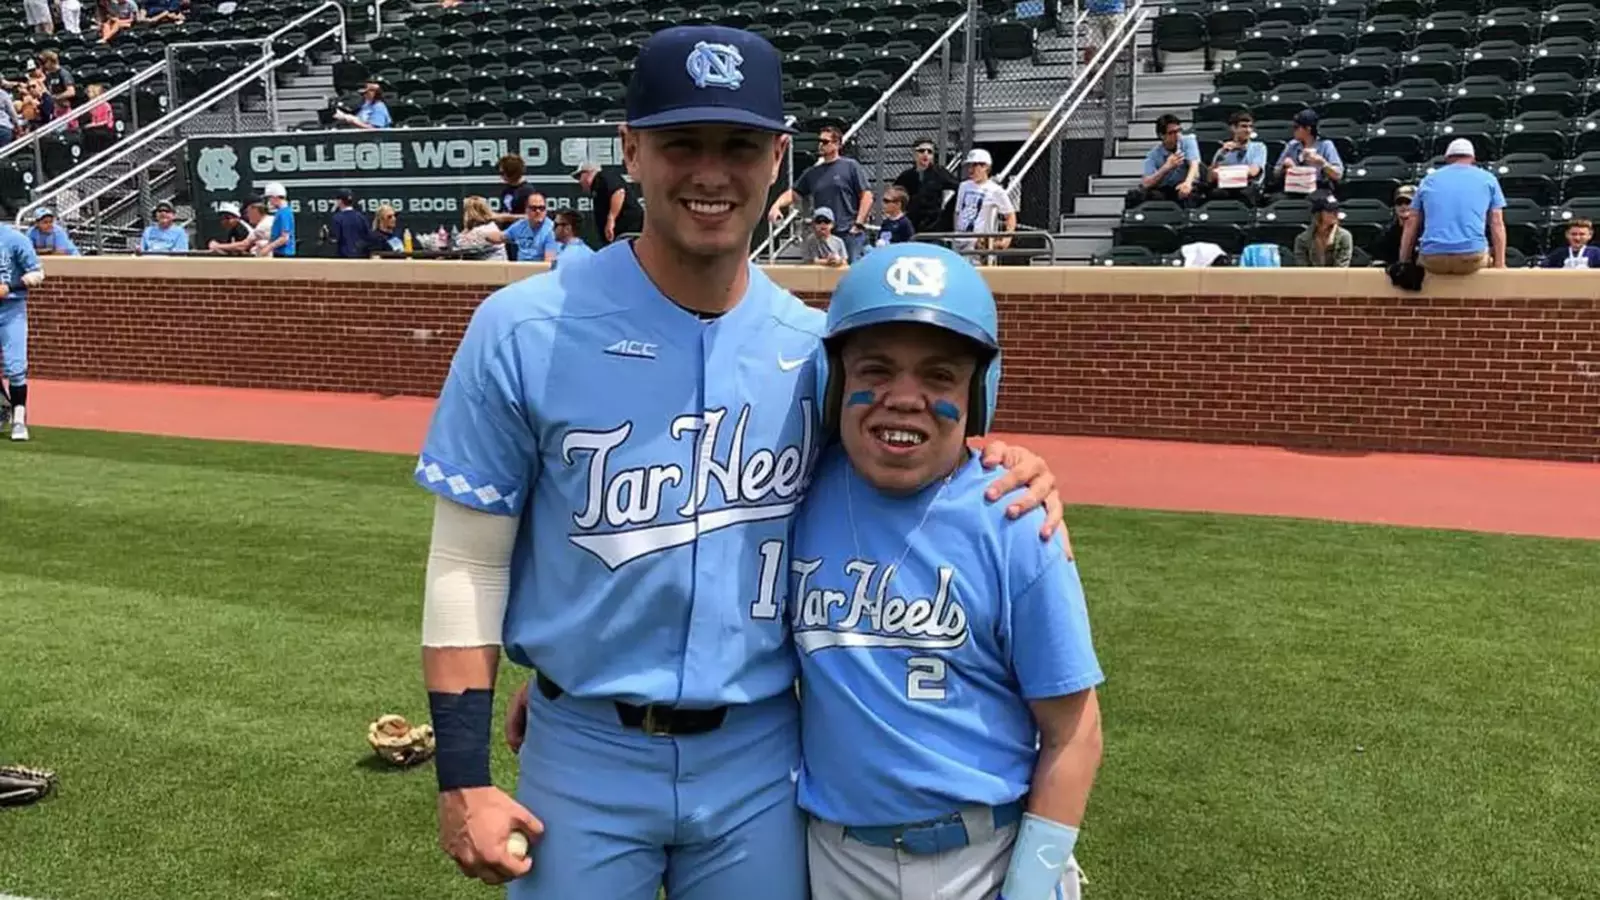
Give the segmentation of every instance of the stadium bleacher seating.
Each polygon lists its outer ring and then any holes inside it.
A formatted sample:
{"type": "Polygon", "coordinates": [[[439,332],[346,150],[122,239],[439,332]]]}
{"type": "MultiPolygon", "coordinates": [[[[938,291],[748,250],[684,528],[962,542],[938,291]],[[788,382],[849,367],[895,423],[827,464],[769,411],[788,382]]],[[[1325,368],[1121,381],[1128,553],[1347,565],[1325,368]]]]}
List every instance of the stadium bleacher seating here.
{"type": "MultiPolygon", "coordinates": [[[[578,123],[616,121],[622,117],[625,85],[637,48],[652,33],[670,25],[697,22],[728,24],[762,33],[785,53],[787,110],[804,134],[828,124],[852,124],[966,8],[963,0],[785,0],[684,4],[629,0],[606,2],[550,0],[490,0],[461,7],[427,7],[408,15],[403,26],[371,42],[369,51],[335,66],[335,89],[355,93],[368,78],[383,84],[391,117],[400,126],[578,123]]],[[[808,165],[815,141],[802,136],[796,143],[796,168],[808,165]]]]}
{"type": "MultiPolygon", "coordinates": [[[[1212,92],[1202,98],[1188,122],[1207,160],[1229,136],[1226,119],[1236,110],[1249,110],[1273,163],[1289,138],[1289,120],[1303,108],[1317,110],[1321,135],[1334,141],[1347,169],[1338,189],[1345,223],[1362,249],[1370,250],[1392,217],[1388,205],[1400,184],[1415,184],[1443,162],[1442,150],[1455,137],[1472,140],[1481,165],[1498,174],[1509,203],[1505,215],[1513,265],[1560,245],[1566,220],[1600,217],[1600,7],[1584,2],[1472,0],[1180,0],[1164,4],[1153,28],[1158,52],[1204,52],[1216,71],[1212,92]]],[[[1302,199],[1269,197],[1260,209],[1210,211],[1215,202],[1185,213],[1146,203],[1125,213],[1114,250],[1096,262],[1113,265],[1150,263],[1191,240],[1214,241],[1227,249],[1264,240],[1288,247],[1310,214],[1302,199]]]]}
{"type": "MultiPolygon", "coordinates": [[[[58,31],[50,36],[32,33],[24,23],[21,3],[9,4],[0,14],[0,78],[22,82],[40,52],[54,49],[81,89],[96,83],[110,90],[146,68],[165,61],[167,44],[265,38],[321,4],[316,0],[281,0],[264,9],[225,15],[212,0],[194,0],[183,23],[141,25],[118,32],[109,43],[101,43],[93,19],[92,4],[84,3],[82,35],[58,31]]],[[[177,103],[196,96],[260,56],[251,45],[242,44],[235,47],[181,48],[175,53],[177,98],[169,97],[166,79],[158,76],[144,83],[131,95],[111,100],[115,123],[109,135],[102,129],[68,129],[46,136],[37,144],[37,166],[32,147],[0,160],[0,199],[11,206],[27,202],[30,184],[40,170],[47,181],[112,146],[135,129],[155,122],[177,103]]],[[[313,26],[287,33],[274,42],[281,48],[291,48],[305,41],[313,26]]]]}

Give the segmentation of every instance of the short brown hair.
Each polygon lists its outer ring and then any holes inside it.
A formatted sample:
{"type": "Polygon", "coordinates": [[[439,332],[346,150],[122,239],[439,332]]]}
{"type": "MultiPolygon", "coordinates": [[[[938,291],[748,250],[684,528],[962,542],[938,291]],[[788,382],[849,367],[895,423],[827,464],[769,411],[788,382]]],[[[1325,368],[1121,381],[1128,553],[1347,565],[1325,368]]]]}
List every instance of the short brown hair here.
{"type": "Polygon", "coordinates": [[[502,177],[508,181],[514,181],[522,178],[525,172],[525,164],[518,154],[505,154],[498,162],[498,170],[502,177]]]}
{"type": "Polygon", "coordinates": [[[883,198],[884,202],[894,201],[899,203],[903,206],[906,202],[908,198],[908,194],[902,187],[896,186],[890,186],[884,193],[883,198]]]}
{"type": "Polygon", "coordinates": [[[1591,220],[1580,218],[1569,220],[1566,227],[1568,231],[1575,228],[1584,228],[1593,231],[1593,226],[1591,220]]]}
{"type": "Polygon", "coordinates": [[[555,223],[570,226],[575,232],[581,229],[582,223],[582,214],[576,210],[566,209],[557,212],[554,217],[555,223]]]}
{"type": "Polygon", "coordinates": [[[819,136],[827,136],[831,135],[835,141],[842,144],[843,138],[843,131],[834,125],[824,125],[819,131],[819,136]]]}
{"type": "Polygon", "coordinates": [[[39,62],[41,66],[47,64],[59,63],[59,57],[55,50],[44,50],[39,55],[39,62]]]}

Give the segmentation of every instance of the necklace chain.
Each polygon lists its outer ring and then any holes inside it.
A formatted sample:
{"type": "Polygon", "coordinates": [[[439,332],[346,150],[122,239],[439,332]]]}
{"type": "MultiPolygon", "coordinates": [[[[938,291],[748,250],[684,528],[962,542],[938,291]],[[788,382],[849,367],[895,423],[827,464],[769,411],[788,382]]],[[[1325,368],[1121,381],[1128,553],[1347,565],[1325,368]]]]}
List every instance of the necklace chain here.
{"type": "MultiPolygon", "coordinates": [[[[935,495],[930,500],[916,526],[907,534],[906,543],[897,560],[884,571],[884,579],[886,583],[892,579],[911,551],[913,541],[926,523],[934,507],[961,467],[959,466],[944,477],[935,495]]],[[[846,465],[846,499],[847,511],[856,558],[865,562],[853,509],[853,486],[855,479],[855,473],[852,465],[846,465]]]]}

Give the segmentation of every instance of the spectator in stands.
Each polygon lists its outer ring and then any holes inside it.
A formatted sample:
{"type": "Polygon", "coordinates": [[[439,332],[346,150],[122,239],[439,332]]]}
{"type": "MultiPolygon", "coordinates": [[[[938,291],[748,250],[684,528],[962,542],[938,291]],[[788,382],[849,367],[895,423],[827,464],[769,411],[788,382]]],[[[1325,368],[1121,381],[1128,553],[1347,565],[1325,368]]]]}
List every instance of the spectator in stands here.
{"type": "Polygon", "coordinates": [[[28,236],[37,255],[80,255],[80,251],[71,239],[66,228],[57,222],[53,209],[41,208],[36,211],[34,224],[28,231],[28,236]]]}
{"type": "Polygon", "coordinates": [[[865,251],[867,238],[864,227],[873,206],[874,198],[865,172],[856,160],[841,155],[844,132],[831,125],[819,129],[818,160],[796,179],[793,187],[779,196],[769,211],[769,217],[774,225],[781,221],[783,210],[800,198],[805,198],[814,209],[827,208],[848,223],[840,236],[847,249],[849,262],[855,262],[865,251]]]}
{"type": "Polygon", "coordinates": [[[905,211],[914,230],[918,232],[931,232],[939,230],[940,218],[945,207],[959,186],[959,180],[938,162],[934,141],[923,136],[915,141],[913,147],[913,165],[900,173],[893,183],[908,195],[905,211]]]}
{"type": "Polygon", "coordinates": [[[121,31],[131,27],[139,20],[140,12],[133,0],[99,0],[99,23],[101,42],[108,43],[121,31]]]}
{"type": "Polygon", "coordinates": [[[1553,250],[1542,259],[1541,268],[1568,269],[1600,268],[1600,248],[1590,246],[1589,242],[1593,236],[1593,228],[1591,220],[1578,218],[1569,221],[1565,231],[1568,247],[1553,250]]]}
{"type": "Polygon", "coordinates": [[[479,251],[485,251],[481,258],[490,260],[507,261],[506,238],[495,221],[495,215],[484,196],[469,196],[464,202],[462,230],[456,240],[456,246],[461,249],[479,251]]]}
{"type": "Polygon", "coordinates": [[[24,11],[27,25],[32,28],[38,33],[47,35],[53,33],[53,16],[50,9],[49,0],[23,0],[22,4],[24,11]]]}
{"type": "MultiPolygon", "coordinates": [[[[987,150],[975,147],[966,155],[968,178],[959,185],[955,203],[955,231],[984,233],[1015,232],[1017,223],[1016,211],[1008,192],[990,178],[993,158],[987,150]]],[[[978,249],[1007,249],[1010,245],[1010,238],[980,238],[954,242],[952,248],[963,251],[978,249]]]]}
{"type": "Polygon", "coordinates": [[[1275,172],[1279,185],[1285,181],[1287,171],[1291,166],[1316,167],[1316,191],[1331,191],[1343,177],[1344,168],[1336,147],[1332,141],[1319,136],[1318,127],[1319,120],[1316,111],[1305,109],[1295,115],[1292,121],[1293,127],[1291,140],[1287,143],[1275,166],[1275,172]]]}
{"type": "Polygon", "coordinates": [[[1412,185],[1403,185],[1397,189],[1393,199],[1394,219],[1377,241],[1373,255],[1374,260],[1387,264],[1398,262],[1401,258],[1400,250],[1406,222],[1412,216],[1412,201],[1416,193],[1416,187],[1412,185]]]}
{"type": "Polygon", "coordinates": [[[605,172],[597,161],[585,161],[574,174],[583,190],[590,194],[593,212],[599,230],[600,244],[604,246],[614,241],[618,235],[637,234],[643,229],[643,211],[637,198],[630,192],[621,176],[605,172]]]}
{"type": "Polygon", "coordinates": [[[184,253],[189,251],[189,238],[186,230],[175,223],[176,211],[172,204],[163,201],[156,204],[153,211],[156,221],[145,229],[141,237],[138,249],[140,253],[184,253]]]}
{"type": "Polygon", "coordinates": [[[384,129],[392,127],[392,121],[388,108],[382,98],[382,88],[377,82],[366,82],[363,91],[363,102],[354,114],[341,110],[335,111],[334,118],[353,127],[365,129],[384,129]]]}
{"type": "Polygon", "coordinates": [[[166,23],[181,24],[184,20],[181,0],[143,0],[143,5],[139,10],[137,21],[143,24],[159,24],[166,23]]]}
{"type": "Polygon", "coordinates": [[[1151,148],[1145,159],[1140,184],[1129,192],[1124,205],[1131,209],[1150,199],[1165,199],[1189,206],[1199,201],[1199,189],[1202,184],[1200,154],[1197,139],[1191,134],[1184,134],[1181,121],[1176,115],[1164,114],[1156,120],[1155,127],[1160,139],[1157,145],[1151,148]]]}
{"type": "Polygon", "coordinates": [[[75,35],[81,34],[81,0],[59,0],[59,8],[63,29],[69,33],[75,35]]]}
{"type": "Polygon", "coordinates": [[[881,246],[913,240],[916,232],[913,224],[904,211],[907,201],[907,192],[899,186],[892,186],[884,192],[883,203],[884,211],[877,244],[881,246]]]}
{"type": "Polygon", "coordinates": [[[828,207],[820,206],[813,211],[812,220],[812,231],[802,240],[801,251],[803,260],[809,264],[833,267],[843,267],[849,264],[848,250],[844,242],[833,232],[835,221],[834,213],[828,207]]]}
{"type": "Polygon", "coordinates": [[[1469,139],[1456,138],[1446,148],[1446,165],[1427,175],[1422,181],[1412,204],[1415,213],[1407,220],[1401,244],[1401,262],[1410,262],[1413,247],[1420,251],[1420,264],[1431,274],[1470,274],[1485,266],[1505,268],[1506,234],[1503,216],[1505,197],[1496,176],[1475,165],[1475,148],[1469,139]]]}
{"type": "MultiPolygon", "coordinates": [[[[114,129],[115,123],[113,110],[110,103],[105,103],[90,109],[87,126],[91,128],[99,128],[114,129]]],[[[106,87],[102,82],[88,85],[86,93],[87,99],[87,105],[91,105],[103,95],[106,87]]]]}
{"type": "Polygon", "coordinates": [[[25,127],[26,123],[19,112],[11,90],[8,84],[0,84],[0,148],[12,142],[25,127]]]}
{"type": "Polygon", "coordinates": [[[1085,9],[1088,43],[1083,49],[1082,64],[1086,66],[1093,60],[1095,53],[1109,42],[1118,20],[1124,11],[1124,0],[1087,0],[1084,4],[1085,9]]]}
{"type": "Polygon", "coordinates": [[[249,249],[251,230],[241,219],[241,211],[238,204],[230,201],[224,201],[217,204],[221,234],[221,238],[208,241],[207,248],[213,252],[235,252],[249,249]]]}
{"type": "Polygon", "coordinates": [[[398,233],[397,213],[392,205],[385,203],[378,207],[373,220],[371,237],[373,244],[371,248],[373,252],[394,251],[398,252],[404,249],[403,239],[398,233]]]}
{"type": "Polygon", "coordinates": [[[502,179],[500,190],[500,202],[499,209],[495,216],[496,223],[503,227],[508,227],[523,218],[528,200],[535,192],[535,188],[525,181],[525,163],[519,155],[507,154],[498,161],[497,169],[502,179]]]}
{"type": "Polygon", "coordinates": [[[1259,204],[1267,159],[1266,144],[1254,139],[1253,116],[1248,111],[1236,111],[1230,116],[1229,123],[1232,133],[1230,140],[1223,143],[1213,158],[1208,175],[1210,188],[1209,192],[1211,199],[1230,199],[1241,200],[1252,206],[1259,204]],[[1219,167],[1247,166],[1247,179],[1244,188],[1220,188],[1219,167]]]}
{"type": "Polygon", "coordinates": [[[1313,217],[1306,227],[1295,239],[1293,247],[1293,264],[1297,267],[1332,267],[1349,268],[1352,259],[1354,246],[1352,234],[1340,225],[1339,203],[1332,194],[1323,194],[1313,198],[1313,217]]]}
{"type": "Polygon", "coordinates": [[[261,201],[253,200],[244,206],[245,226],[242,230],[235,227],[228,227],[229,213],[237,217],[240,207],[230,202],[218,203],[218,211],[226,230],[224,235],[232,240],[215,240],[208,242],[208,249],[214,252],[241,255],[254,253],[256,247],[269,242],[271,221],[261,201]]]}
{"type": "Polygon", "coordinates": [[[580,236],[582,225],[582,214],[575,210],[563,210],[555,213],[553,231],[556,242],[556,250],[550,261],[553,270],[560,260],[565,259],[569,261],[591,255],[595,253],[580,236]]]}
{"type": "Polygon", "coordinates": [[[525,262],[547,262],[554,258],[558,249],[554,226],[547,214],[547,203],[543,194],[533,193],[527,198],[524,217],[519,219],[504,232],[515,260],[525,262]]]}
{"type": "Polygon", "coordinates": [[[297,246],[294,213],[287,199],[285,187],[281,183],[273,182],[267,184],[263,190],[267,204],[271,211],[269,237],[267,242],[256,247],[254,251],[259,256],[291,257],[296,255],[297,246]]]}
{"type": "Polygon", "coordinates": [[[330,220],[330,231],[336,247],[336,255],[341,258],[365,258],[370,254],[371,240],[371,228],[364,215],[354,208],[353,192],[348,189],[341,189],[335,194],[336,210],[330,220]]]}
{"type": "Polygon", "coordinates": [[[54,50],[44,50],[39,55],[39,64],[42,71],[46,89],[58,104],[69,104],[77,99],[78,91],[72,73],[60,64],[59,56],[54,50]]]}

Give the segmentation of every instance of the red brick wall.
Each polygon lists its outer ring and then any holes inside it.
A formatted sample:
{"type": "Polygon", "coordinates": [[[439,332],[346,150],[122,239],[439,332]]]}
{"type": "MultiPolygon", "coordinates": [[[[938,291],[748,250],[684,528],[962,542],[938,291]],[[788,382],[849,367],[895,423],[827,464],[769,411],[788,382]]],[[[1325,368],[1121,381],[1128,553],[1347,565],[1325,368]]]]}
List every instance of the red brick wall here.
{"type": "MultiPolygon", "coordinates": [[[[1002,430],[1277,444],[1353,450],[1408,450],[1600,461],[1600,301],[1410,297],[1342,298],[1005,295],[1001,299],[1005,373],[997,425],[1002,430]]],[[[437,391],[471,309],[496,285],[412,285],[311,282],[144,280],[52,276],[31,307],[30,369],[40,378],[119,380],[430,395],[437,391]]]]}

